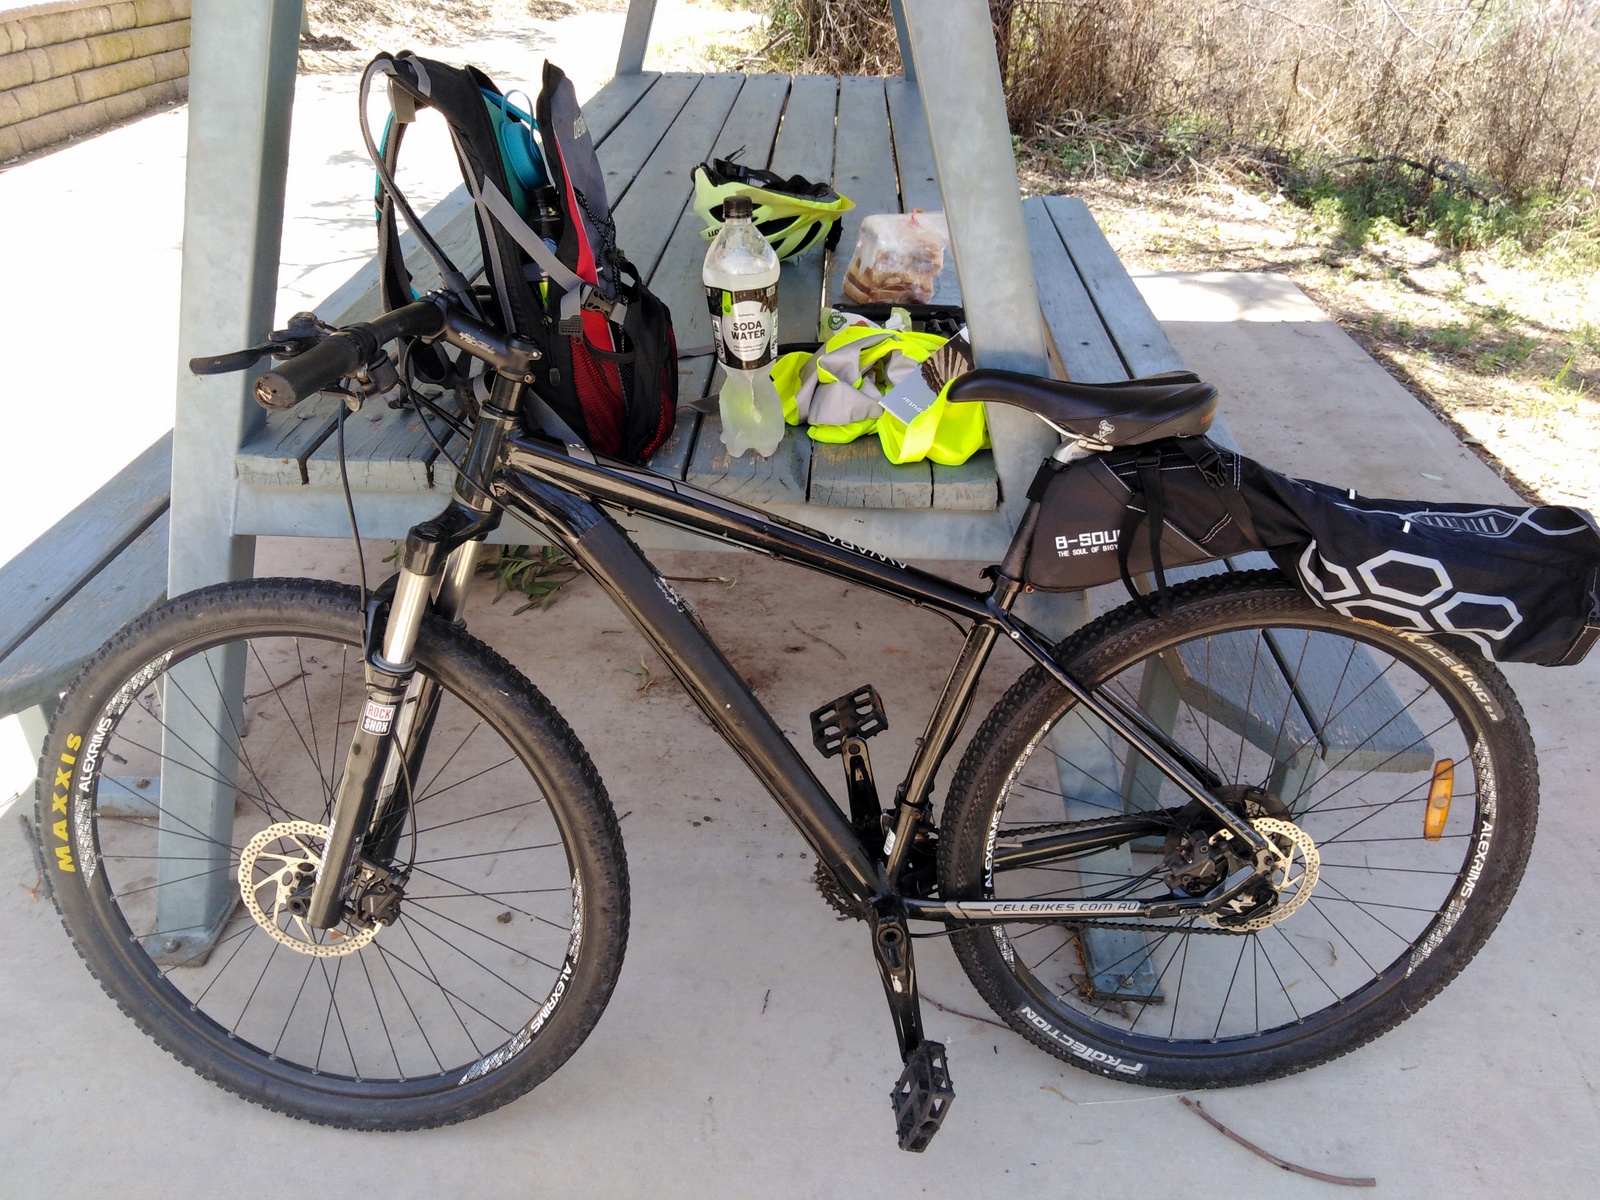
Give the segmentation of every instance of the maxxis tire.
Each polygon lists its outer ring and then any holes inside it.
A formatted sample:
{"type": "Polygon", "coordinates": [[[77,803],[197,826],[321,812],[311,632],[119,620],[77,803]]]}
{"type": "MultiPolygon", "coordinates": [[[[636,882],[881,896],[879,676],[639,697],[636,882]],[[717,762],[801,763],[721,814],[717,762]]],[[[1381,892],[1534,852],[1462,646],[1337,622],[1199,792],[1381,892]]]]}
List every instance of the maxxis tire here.
{"type": "MultiPolygon", "coordinates": [[[[1069,1064],[1126,1082],[1171,1088],[1234,1086],[1273,1079],[1312,1067],[1362,1046],[1413,1014],[1459,973],[1493,931],[1513,897],[1530,853],[1536,820],[1538,784],[1532,739],[1519,704],[1498,670],[1478,655],[1442,647],[1317,608],[1294,584],[1275,571],[1207,577],[1175,588],[1171,613],[1153,621],[1129,604],[1068,637],[1057,649],[1057,661],[1078,680],[1093,687],[1154,652],[1215,630],[1284,622],[1350,635],[1401,661],[1431,684],[1484,750],[1473,758],[1475,771],[1493,777],[1478,808],[1465,857],[1449,893],[1450,902],[1416,941],[1366,987],[1295,1024],[1213,1044],[1126,1033],[1086,1017],[1061,994],[1052,1008],[1021,980],[992,929],[966,929],[951,937],[959,961],[986,1002],[1020,1035],[1069,1064]]],[[[986,897],[984,857],[996,806],[1032,747],[1072,705],[1069,695],[1036,667],[1020,678],[991,711],[972,740],[952,781],[942,820],[939,854],[940,895],[949,901],[986,897]]]]}
{"type": "Polygon", "coordinates": [[[108,871],[84,871],[85,838],[98,827],[89,800],[99,788],[99,764],[88,766],[85,743],[119,688],[163,655],[268,630],[353,644],[358,664],[362,630],[357,592],[340,584],[300,579],[257,579],[203,589],[159,605],[123,628],[91,659],[68,691],[54,719],[42,758],[36,809],[57,908],[77,949],[102,987],[147,1035],[201,1076],[263,1107],[319,1124],[370,1130],[418,1129],[451,1124],[489,1112],[529,1091],[566,1061],[595,1026],[618,980],[628,933],[628,874],[617,819],[596,770],[577,738],[551,704],[507,661],[457,627],[431,616],[426,618],[416,647],[416,662],[511,746],[543,791],[572,871],[582,878],[572,917],[582,936],[569,938],[565,975],[536,1031],[492,1069],[438,1075],[378,1094],[361,1081],[292,1068],[230,1040],[225,1030],[184,1003],[131,933],[106,885],[108,871]]]}

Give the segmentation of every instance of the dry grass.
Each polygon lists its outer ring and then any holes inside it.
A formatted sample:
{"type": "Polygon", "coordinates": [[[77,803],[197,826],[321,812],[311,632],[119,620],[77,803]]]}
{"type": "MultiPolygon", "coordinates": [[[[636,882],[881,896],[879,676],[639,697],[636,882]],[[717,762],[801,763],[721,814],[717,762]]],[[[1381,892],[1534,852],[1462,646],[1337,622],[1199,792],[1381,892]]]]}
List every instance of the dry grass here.
{"type": "Polygon", "coordinates": [[[1071,191],[1087,200],[1122,260],[1133,270],[1267,270],[1287,275],[1425,404],[1433,409],[1531,501],[1600,506],[1600,272],[1578,273],[1550,266],[1538,256],[1505,254],[1501,248],[1458,252],[1380,221],[1358,245],[1347,241],[1342,223],[1259,191],[1248,181],[1218,166],[1192,161],[1181,171],[1068,179],[1054,162],[1023,159],[1024,189],[1031,192],[1071,191]]]}
{"type": "MultiPolygon", "coordinates": [[[[1163,126],[1178,120],[1238,142],[1308,150],[1323,154],[1403,154],[1428,162],[1457,162],[1514,196],[1595,184],[1600,168],[1600,10],[1594,0],[1216,0],[989,0],[1014,131],[1026,133],[1038,122],[1068,114],[1136,116],[1163,126]]],[[[772,0],[772,24],[788,39],[778,57],[810,69],[894,73],[900,68],[888,0],[772,0]]]]}
{"type": "Polygon", "coordinates": [[[794,69],[820,73],[898,75],[903,71],[889,0],[771,0],[769,21],[774,40],[770,54],[773,61],[794,69]]]}

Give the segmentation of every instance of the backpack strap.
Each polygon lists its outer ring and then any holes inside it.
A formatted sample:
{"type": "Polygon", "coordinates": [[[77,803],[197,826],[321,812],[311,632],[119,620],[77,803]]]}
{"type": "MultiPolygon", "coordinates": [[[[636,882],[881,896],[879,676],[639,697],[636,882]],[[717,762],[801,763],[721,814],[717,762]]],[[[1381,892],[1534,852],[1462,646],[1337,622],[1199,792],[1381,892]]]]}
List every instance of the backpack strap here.
{"type": "Polygon", "coordinates": [[[603,313],[611,322],[620,326],[626,317],[627,305],[621,300],[609,301],[595,285],[586,282],[562,262],[539,235],[523,219],[509,200],[490,179],[470,183],[474,199],[481,212],[494,219],[534,261],[551,282],[562,289],[558,332],[569,337],[583,336],[582,309],[603,313]]]}
{"type": "Polygon", "coordinates": [[[482,318],[469,282],[429,232],[395,182],[394,171],[405,126],[415,119],[417,109],[427,107],[431,84],[426,69],[416,58],[406,53],[399,60],[381,53],[369,64],[361,79],[359,121],[363,138],[379,179],[380,268],[386,304],[403,292],[402,304],[411,301],[411,277],[400,254],[395,209],[399,210],[413,234],[434,261],[446,286],[473,316],[482,318]],[[368,101],[373,83],[378,76],[388,77],[393,120],[383,149],[374,141],[367,117],[368,101]]]}

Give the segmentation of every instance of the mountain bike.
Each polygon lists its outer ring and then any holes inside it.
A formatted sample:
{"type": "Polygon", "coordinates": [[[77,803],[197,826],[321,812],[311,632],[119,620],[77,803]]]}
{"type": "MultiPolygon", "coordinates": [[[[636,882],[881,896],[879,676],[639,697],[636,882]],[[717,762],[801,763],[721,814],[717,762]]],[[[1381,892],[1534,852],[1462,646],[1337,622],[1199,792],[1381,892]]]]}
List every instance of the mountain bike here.
{"type": "MultiPolygon", "coordinates": [[[[588,753],[548,699],[463,624],[464,601],[486,539],[507,511],[541,528],[627,615],[814,850],[824,898],[865,927],[904,1068],[891,1099],[901,1147],[924,1149],[955,1095],[943,1046],[923,1035],[913,951],[916,936],[948,936],[972,984],[1010,1028],[1062,1061],[1121,1081],[1174,1088],[1244,1084],[1303,1070],[1359,1047],[1419,1009],[1469,962],[1511,902],[1534,837],[1538,785],[1531,734],[1509,686],[1485,658],[1315,606],[1291,579],[1274,571],[1225,572],[1173,586],[1163,613],[1129,603],[1053,644],[1015,613],[1038,503],[1029,504],[1007,553],[977,590],[650,471],[525,431],[535,349],[478,323],[442,292],[344,330],[306,339],[256,384],[257,398],[282,406],[351,379],[371,390],[396,336],[448,344],[486,362],[493,385],[477,413],[456,422],[467,443],[449,506],[408,533],[397,575],[375,591],[308,579],[248,579],[174,597],[123,628],[90,662],[63,699],[47,743],[37,805],[63,921],[93,974],[148,1035],[203,1076],[261,1105],[315,1122],[362,1129],[407,1130],[467,1120],[520,1096],[555,1071],[593,1030],[619,976],[629,927],[629,879],[617,816],[588,753]],[[717,539],[949,616],[965,630],[963,644],[890,803],[879,799],[867,745],[887,719],[873,688],[860,686],[811,715],[814,745],[844,766],[846,804],[839,804],[612,513],[622,511],[717,539]],[[935,811],[934,782],[966,724],[982,671],[1002,638],[1032,662],[975,730],[935,811]]],[[[1028,407],[1069,435],[1060,452],[1091,452],[1105,390],[980,372],[965,391],[1028,407]]],[[[1143,418],[1118,410],[1118,444],[1204,426],[1217,402],[1211,388],[1149,381],[1143,418]]],[[[222,363],[242,370],[266,347],[222,363]]]]}

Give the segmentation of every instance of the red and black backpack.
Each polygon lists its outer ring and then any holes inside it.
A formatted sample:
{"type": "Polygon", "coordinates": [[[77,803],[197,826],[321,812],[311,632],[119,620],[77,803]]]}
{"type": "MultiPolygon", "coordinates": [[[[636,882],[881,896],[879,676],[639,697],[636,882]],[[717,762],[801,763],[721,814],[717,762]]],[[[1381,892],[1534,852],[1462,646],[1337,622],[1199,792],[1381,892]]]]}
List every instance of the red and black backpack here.
{"type": "MultiPolygon", "coordinates": [[[[376,193],[381,290],[387,310],[415,299],[399,240],[396,209],[439,267],[444,284],[485,323],[537,345],[542,352],[533,389],[558,419],[556,433],[572,432],[593,451],[640,462],[664,441],[675,423],[678,360],[669,309],[649,291],[618,247],[603,176],[572,85],[559,68],[547,63],[535,113],[522,112],[476,67],[454,67],[408,53],[379,56],[370,63],[362,80],[362,128],[379,175],[376,193]],[[427,107],[444,116],[475,208],[487,280],[474,288],[430,235],[393,182],[403,130],[427,107]],[[387,78],[392,114],[380,141],[375,143],[365,118],[371,86],[380,77],[387,78]]],[[[410,346],[411,363],[425,379],[459,387],[467,386],[439,348],[410,346]]],[[[537,405],[530,407],[530,424],[538,425],[537,405]]]]}

